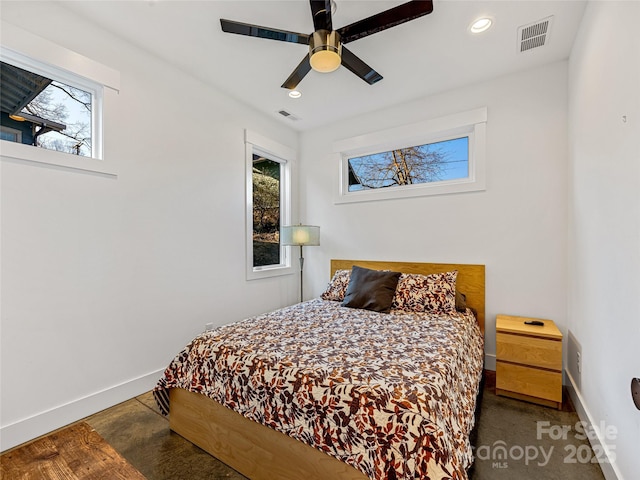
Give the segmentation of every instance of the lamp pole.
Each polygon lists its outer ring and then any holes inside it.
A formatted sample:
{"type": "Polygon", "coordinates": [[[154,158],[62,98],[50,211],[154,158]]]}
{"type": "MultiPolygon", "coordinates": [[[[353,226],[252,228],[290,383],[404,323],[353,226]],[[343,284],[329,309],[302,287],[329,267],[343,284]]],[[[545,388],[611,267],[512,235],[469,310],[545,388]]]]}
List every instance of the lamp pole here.
{"type": "Polygon", "coordinates": [[[303,245],[300,245],[300,256],[299,260],[300,264],[300,302],[303,302],[303,270],[304,264],[303,249],[303,245]]]}

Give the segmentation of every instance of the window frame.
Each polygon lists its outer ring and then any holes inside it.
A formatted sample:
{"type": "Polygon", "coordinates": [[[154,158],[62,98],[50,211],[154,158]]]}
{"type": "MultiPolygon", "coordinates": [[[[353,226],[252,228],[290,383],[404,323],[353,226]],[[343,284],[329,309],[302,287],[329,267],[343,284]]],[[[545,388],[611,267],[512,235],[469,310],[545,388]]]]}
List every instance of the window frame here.
{"type": "Polygon", "coordinates": [[[11,65],[45,76],[53,80],[88,91],[92,94],[92,157],[84,157],[62,152],[1,140],[2,157],[20,161],[32,162],[116,176],[117,172],[113,163],[104,161],[103,148],[103,125],[105,97],[113,92],[118,93],[120,82],[120,73],[97,62],[6,22],[2,22],[3,38],[0,47],[0,60],[11,65]]]}
{"type": "Polygon", "coordinates": [[[264,156],[281,164],[280,193],[280,225],[287,225],[291,224],[291,189],[292,165],[295,160],[296,155],[294,150],[277,142],[245,129],[245,188],[246,276],[247,280],[252,280],[290,274],[294,273],[291,260],[291,247],[280,245],[280,261],[279,265],[253,266],[253,158],[254,154],[264,156]]]}
{"type": "Polygon", "coordinates": [[[334,193],[334,203],[340,204],[458,193],[485,190],[485,156],[487,108],[481,108],[381,131],[366,134],[338,141],[333,144],[333,150],[338,160],[338,178],[336,182],[337,187],[334,193]],[[463,178],[375,189],[367,189],[350,192],[348,182],[348,162],[350,158],[358,157],[421,145],[435,143],[467,136],[469,140],[468,177],[463,178]]]}

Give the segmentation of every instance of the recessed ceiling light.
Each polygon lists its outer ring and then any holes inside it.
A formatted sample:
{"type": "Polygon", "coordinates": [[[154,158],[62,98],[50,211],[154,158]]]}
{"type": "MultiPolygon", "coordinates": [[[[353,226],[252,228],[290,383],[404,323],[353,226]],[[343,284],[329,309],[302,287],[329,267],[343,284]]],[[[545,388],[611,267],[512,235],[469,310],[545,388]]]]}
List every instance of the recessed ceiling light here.
{"type": "Polygon", "coordinates": [[[301,97],[301,92],[300,92],[296,90],[291,90],[288,95],[292,98],[296,99],[301,97]]]}
{"type": "Polygon", "coordinates": [[[470,29],[471,33],[480,33],[485,31],[489,29],[493,23],[491,19],[487,17],[483,17],[478,19],[471,24],[470,29]]]}

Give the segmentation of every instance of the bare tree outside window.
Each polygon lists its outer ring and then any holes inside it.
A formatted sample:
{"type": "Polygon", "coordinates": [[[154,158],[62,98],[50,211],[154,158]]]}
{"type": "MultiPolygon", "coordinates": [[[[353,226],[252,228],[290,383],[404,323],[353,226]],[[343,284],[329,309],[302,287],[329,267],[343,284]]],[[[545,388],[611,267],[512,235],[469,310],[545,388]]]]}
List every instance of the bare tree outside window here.
{"type": "Polygon", "coordinates": [[[65,129],[60,131],[52,130],[37,136],[37,146],[48,149],[84,156],[91,156],[91,121],[92,97],[91,93],[82,90],[53,80],[50,85],[44,90],[30,103],[22,111],[42,118],[66,125],[65,129]]]}
{"type": "Polygon", "coordinates": [[[455,139],[393,150],[360,157],[350,158],[348,162],[349,174],[349,191],[365,190],[434,182],[468,177],[468,136],[455,139]]]}

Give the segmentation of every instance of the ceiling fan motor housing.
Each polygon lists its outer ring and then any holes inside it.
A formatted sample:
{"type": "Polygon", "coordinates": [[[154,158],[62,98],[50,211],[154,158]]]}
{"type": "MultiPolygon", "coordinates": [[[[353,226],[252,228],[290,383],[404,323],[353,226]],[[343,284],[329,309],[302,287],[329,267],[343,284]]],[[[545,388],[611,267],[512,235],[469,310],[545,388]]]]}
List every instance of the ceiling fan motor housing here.
{"type": "Polygon", "coordinates": [[[342,48],[340,36],[337,31],[321,30],[314,31],[309,40],[309,54],[311,67],[315,70],[320,72],[327,73],[335,70],[341,65],[342,48]]]}

